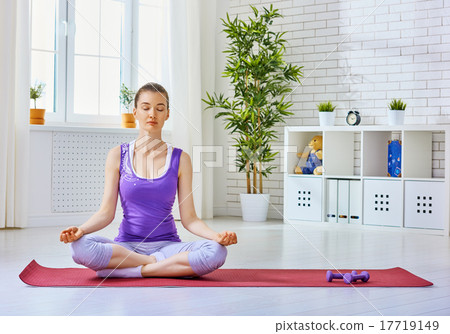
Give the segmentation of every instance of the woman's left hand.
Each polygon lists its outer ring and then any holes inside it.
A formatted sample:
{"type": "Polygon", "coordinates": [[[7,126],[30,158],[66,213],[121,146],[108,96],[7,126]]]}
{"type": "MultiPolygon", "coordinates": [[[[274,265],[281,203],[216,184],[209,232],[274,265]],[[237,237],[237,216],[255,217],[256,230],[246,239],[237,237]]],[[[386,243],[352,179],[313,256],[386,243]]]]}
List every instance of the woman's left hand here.
{"type": "Polygon", "coordinates": [[[224,246],[227,246],[238,243],[237,242],[237,237],[235,232],[225,231],[224,231],[220,233],[219,232],[216,238],[214,240],[220,244],[224,246]]]}

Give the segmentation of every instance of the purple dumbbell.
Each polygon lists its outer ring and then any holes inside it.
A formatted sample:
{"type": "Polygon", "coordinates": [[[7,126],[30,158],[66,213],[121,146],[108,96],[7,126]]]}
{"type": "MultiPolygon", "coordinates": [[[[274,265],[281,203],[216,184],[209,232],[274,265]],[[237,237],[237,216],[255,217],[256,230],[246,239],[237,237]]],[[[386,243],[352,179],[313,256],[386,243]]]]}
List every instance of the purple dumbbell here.
{"type": "Polygon", "coordinates": [[[343,278],[345,283],[348,284],[349,284],[358,280],[363,280],[361,281],[366,282],[369,280],[370,276],[368,272],[366,271],[362,271],[361,274],[358,275],[356,271],[352,271],[352,273],[348,273],[344,274],[343,278]]]}
{"type": "Polygon", "coordinates": [[[328,282],[332,282],[333,279],[343,279],[343,277],[344,275],[339,273],[335,274],[332,273],[332,271],[328,270],[326,274],[326,278],[328,282]]]}

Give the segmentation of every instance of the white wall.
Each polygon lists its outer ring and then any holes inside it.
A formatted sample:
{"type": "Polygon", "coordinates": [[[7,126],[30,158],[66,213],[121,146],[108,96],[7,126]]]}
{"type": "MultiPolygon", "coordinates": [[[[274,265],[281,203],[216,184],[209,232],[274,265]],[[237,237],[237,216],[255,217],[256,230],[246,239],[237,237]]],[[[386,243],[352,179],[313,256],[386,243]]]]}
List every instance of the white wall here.
{"type": "MultiPolygon", "coordinates": [[[[223,166],[214,168],[214,216],[221,216],[228,215],[228,203],[227,186],[230,180],[227,180],[228,162],[228,136],[220,119],[214,119],[214,145],[220,147],[223,153],[223,166]]],[[[228,88],[228,81],[221,77],[221,75],[225,67],[226,61],[225,56],[222,51],[225,49],[227,40],[224,33],[222,33],[223,26],[221,21],[217,19],[216,27],[215,68],[216,77],[215,86],[217,92],[226,92],[228,88]]],[[[223,18],[229,10],[229,1],[218,1],[217,2],[216,14],[218,18],[223,18]]]]}
{"type": "MultiPolygon", "coordinates": [[[[260,9],[273,3],[285,18],[274,21],[275,31],[286,31],[285,37],[289,43],[285,60],[304,67],[302,85],[295,88],[291,96],[294,105],[291,110],[295,115],[287,119],[287,125],[319,125],[316,104],[329,100],[338,104],[336,125],[345,125],[345,117],[349,109],[358,109],[362,116],[362,125],[387,125],[387,105],[391,98],[401,98],[408,103],[405,124],[427,124],[450,123],[450,0],[415,1],[411,0],[287,0],[280,1],[251,0],[229,0],[229,13],[232,18],[237,14],[242,18],[253,15],[249,3],[260,9]]],[[[246,191],[244,173],[227,172],[227,212],[232,215],[240,215],[239,193],[246,191]]],[[[265,183],[265,187],[271,195],[272,206],[268,216],[281,218],[283,186],[281,169],[277,168],[270,178],[265,183]]],[[[441,153],[433,152],[433,166],[438,169],[445,163],[441,153]]],[[[274,146],[281,147],[283,139],[281,126],[279,140],[274,146]]],[[[432,148],[444,150],[437,142],[432,148]]],[[[221,75],[223,67],[216,72],[221,75]]],[[[233,143],[227,135],[228,144],[233,143]]],[[[436,176],[441,172],[434,170],[436,176]]]]}

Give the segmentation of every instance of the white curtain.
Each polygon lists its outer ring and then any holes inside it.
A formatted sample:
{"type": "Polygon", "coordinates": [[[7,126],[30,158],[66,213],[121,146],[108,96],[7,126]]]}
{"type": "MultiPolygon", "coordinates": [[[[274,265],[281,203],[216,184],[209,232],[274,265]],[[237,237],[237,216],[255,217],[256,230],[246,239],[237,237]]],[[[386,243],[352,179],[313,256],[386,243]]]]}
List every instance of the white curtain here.
{"type": "Polygon", "coordinates": [[[0,228],[11,227],[26,227],[28,218],[28,180],[29,162],[29,131],[28,127],[29,109],[30,56],[29,19],[29,0],[18,0],[16,1],[0,1],[0,100],[2,104],[0,114],[2,118],[0,125],[0,228]]]}
{"type": "Polygon", "coordinates": [[[193,192],[195,208],[198,216],[203,219],[213,218],[213,167],[207,167],[200,161],[210,160],[207,155],[199,153],[208,149],[204,147],[213,145],[213,116],[211,111],[203,112],[204,103],[200,100],[206,96],[206,91],[214,92],[215,72],[215,37],[216,15],[216,0],[171,0],[168,7],[169,27],[168,31],[170,44],[169,49],[169,64],[171,99],[171,117],[173,121],[173,130],[172,141],[175,146],[181,148],[190,155],[194,167],[193,184],[193,192]]]}

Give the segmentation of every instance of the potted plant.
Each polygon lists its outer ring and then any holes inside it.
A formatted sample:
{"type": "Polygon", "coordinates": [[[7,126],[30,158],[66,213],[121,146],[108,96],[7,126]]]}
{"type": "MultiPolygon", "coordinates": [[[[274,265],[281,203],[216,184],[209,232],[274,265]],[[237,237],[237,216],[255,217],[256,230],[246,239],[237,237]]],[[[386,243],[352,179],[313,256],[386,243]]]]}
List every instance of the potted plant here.
{"type": "Polygon", "coordinates": [[[333,126],[335,122],[335,113],[334,111],[336,107],[329,101],[327,102],[324,102],[317,105],[319,113],[319,121],[321,126],[333,126]]]}
{"type": "Polygon", "coordinates": [[[275,167],[269,164],[279,152],[272,152],[271,141],[278,138],[274,127],[284,121],[284,117],[294,114],[286,110],[293,104],[284,100],[292,90],[290,83],[299,82],[302,75],[301,67],[285,63],[283,59],[286,40],[282,39],[284,32],[274,32],[270,29],[274,19],[282,16],[271,4],[270,9],[264,8],[260,13],[255,7],[251,6],[255,18],[249,18],[249,24],[237,18],[231,20],[227,12],[226,20],[222,19],[225,32],[229,43],[226,50],[227,60],[223,77],[229,77],[233,91],[232,97],[224,97],[224,93],[210,95],[207,91],[207,99],[202,100],[207,104],[207,109],[216,107],[224,110],[215,114],[215,118],[223,117],[226,122],[225,128],[234,136],[237,157],[235,162],[239,172],[245,172],[247,184],[247,193],[240,194],[243,219],[247,221],[266,221],[270,194],[263,192],[263,177],[267,177],[275,167]]]}
{"type": "Polygon", "coordinates": [[[121,115],[122,119],[122,123],[121,124],[123,128],[135,128],[136,126],[135,118],[132,112],[132,104],[134,100],[135,92],[129,89],[126,85],[122,83],[120,93],[120,102],[122,107],[122,111],[121,115]]]}
{"type": "Polygon", "coordinates": [[[406,105],[401,99],[392,99],[388,106],[389,107],[388,114],[388,124],[391,125],[400,125],[404,124],[404,117],[405,113],[406,105]]]}
{"type": "Polygon", "coordinates": [[[30,100],[34,100],[34,108],[30,108],[30,124],[35,124],[44,125],[45,123],[45,109],[39,109],[36,107],[37,103],[36,100],[43,96],[45,85],[45,83],[37,81],[36,81],[34,85],[30,87],[30,100]]]}

